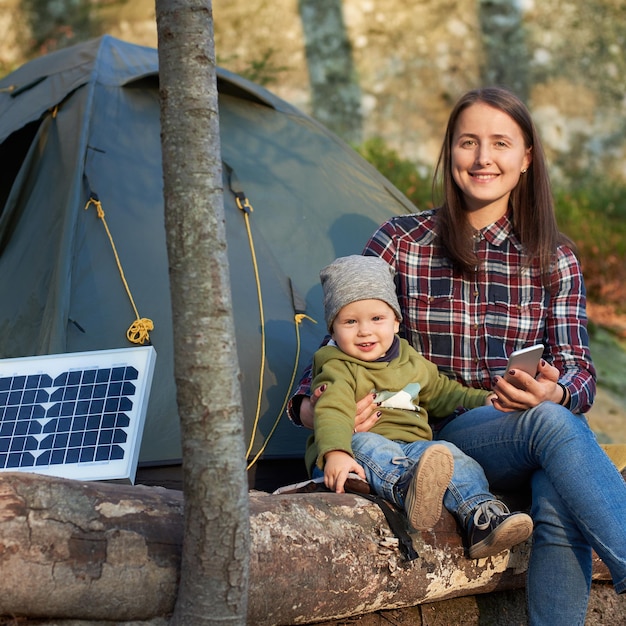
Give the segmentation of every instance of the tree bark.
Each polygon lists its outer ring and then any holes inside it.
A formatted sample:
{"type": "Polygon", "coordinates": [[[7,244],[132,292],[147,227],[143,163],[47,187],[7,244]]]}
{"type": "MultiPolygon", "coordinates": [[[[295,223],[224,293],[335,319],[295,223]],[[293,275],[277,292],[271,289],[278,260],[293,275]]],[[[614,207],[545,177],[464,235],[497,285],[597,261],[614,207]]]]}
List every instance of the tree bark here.
{"type": "MultiPolygon", "coordinates": [[[[183,495],[179,492],[162,488],[89,483],[25,473],[5,473],[0,476],[0,614],[41,618],[124,621],[146,620],[169,615],[174,608],[183,534],[183,495]]],[[[385,609],[408,607],[450,598],[523,587],[529,549],[526,543],[491,559],[467,560],[452,515],[445,513],[433,531],[412,536],[420,558],[406,562],[379,506],[357,495],[325,493],[278,495],[250,492],[251,555],[247,623],[262,626],[302,624],[359,615],[385,609]]],[[[604,565],[594,557],[594,579],[611,580],[604,565]]]]}
{"type": "Polygon", "coordinates": [[[352,57],[352,49],[343,19],[342,0],[299,0],[299,9],[305,40],[305,47],[311,90],[313,116],[346,141],[355,144],[362,143],[362,131],[361,92],[352,57]]]}
{"type": "Polygon", "coordinates": [[[481,81],[483,85],[500,85],[512,89],[522,100],[527,101],[529,96],[529,69],[532,65],[525,36],[522,11],[520,3],[515,0],[478,0],[479,23],[481,28],[481,39],[484,51],[481,67],[481,81]]]}
{"type": "Polygon", "coordinates": [[[3,473],[0,477],[0,615],[129,620],[171,613],[177,588],[183,532],[183,498],[181,492],[163,489],[74,481],[26,473],[3,473]]]}
{"type": "Polygon", "coordinates": [[[156,0],[161,111],[161,129],[166,233],[173,312],[174,364],[181,429],[185,502],[185,526],[180,586],[171,624],[197,626],[228,623],[233,626],[246,623],[248,578],[249,528],[243,416],[226,244],[212,8],[210,0],[156,0]]]}

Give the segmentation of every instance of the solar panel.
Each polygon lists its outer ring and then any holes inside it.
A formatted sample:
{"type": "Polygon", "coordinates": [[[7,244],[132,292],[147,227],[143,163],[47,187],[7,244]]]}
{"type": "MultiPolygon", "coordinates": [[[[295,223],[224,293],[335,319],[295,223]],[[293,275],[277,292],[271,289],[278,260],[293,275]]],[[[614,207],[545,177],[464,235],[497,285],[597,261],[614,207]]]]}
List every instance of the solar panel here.
{"type": "Polygon", "coordinates": [[[0,471],[25,471],[83,480],[127,480],[134,482],[156,354],[153,346],[17,358],[0,360],[0,471]]]}

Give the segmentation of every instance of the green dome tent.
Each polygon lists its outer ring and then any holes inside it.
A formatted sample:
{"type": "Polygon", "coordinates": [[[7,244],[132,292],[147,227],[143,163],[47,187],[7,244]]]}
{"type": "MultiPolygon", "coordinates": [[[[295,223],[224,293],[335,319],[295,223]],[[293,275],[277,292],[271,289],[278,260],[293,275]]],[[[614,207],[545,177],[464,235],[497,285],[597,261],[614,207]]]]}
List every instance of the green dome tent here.
{"type": "MultiPolygon", "coordinates": [[[[163,212],[157,51],[106,36],[36,59],[0,80],[0,343],[0,358],[130,347],[126,334],[136,315],[121,279],[110,241],[90,199],[100,202],[138,314],[155,322],[149,337],[158,354],[139,460],[140,466],[179,464],[181,452],[173,373],[172,321],[163,212]]],[[[325,333],[318,270],[338,256],[359,252],[377,225],[389,216],[415,210],[408,200],[356,153],[318,123],[264,89],[224,70],[218,70],[219,108],[227,240],[245,420],[251,458],[274,459],[302,458],[307,432],[292,425],[284,415],[284,402],[295,374],[296,381],[325,333]],[[240,204],[250,203],[249,234],[240,204]],[[254,244],[258,274],[256,279],[250,241],[254,244]],[[294,320],[298,312],[306,315],[298,325],[294,320]],[[262,316],[257,292],[262,295],[262,316]]]]}

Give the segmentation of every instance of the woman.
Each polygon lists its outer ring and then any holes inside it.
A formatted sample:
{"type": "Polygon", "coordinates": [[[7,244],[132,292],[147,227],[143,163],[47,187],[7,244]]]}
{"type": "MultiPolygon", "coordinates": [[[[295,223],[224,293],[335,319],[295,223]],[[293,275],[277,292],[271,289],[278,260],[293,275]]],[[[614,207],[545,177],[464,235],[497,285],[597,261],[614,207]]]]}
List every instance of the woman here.
{"type": "MultiPolygon", "coordinates": [[[[493,405],[455,414],[435,426],[437,439],[451,441],[481,464],[494,492],[532,488],[531,514],[535,527],[527,581],[528,612],[530,625],[571,626],[584,623],[591,581],[593,547],[609,568],[617,593],[626,591],[626,483],[596,441],[582,413],[590,408],[595,394],[595,371],[589,354],[582,272],[569,241],[558,232],[543,149],[527,108],[512,93],[499,88],[486,88],[465,93],[451,113],[437,167],[437,178],[443,185],[443,202],[439,209],[393,218],[381,226],[367,244],[363,254],[380,256],[395,269],[397,290],[403,317],[402,335],[444,373],[466,385],[494,390],[497,397],[493,405]],[[509,353],[536,343],[544,344],[544,353],[535,378],[518,369],[503,377],[509,353]]],[[[309,399],[305,378],[289,409],[293,421],[312,427],[312,404],[323,390],[315,390],[309,399]]],[[[356,431],[368,430],[378,417],[372,395],[359,402],[356,431]]]]}

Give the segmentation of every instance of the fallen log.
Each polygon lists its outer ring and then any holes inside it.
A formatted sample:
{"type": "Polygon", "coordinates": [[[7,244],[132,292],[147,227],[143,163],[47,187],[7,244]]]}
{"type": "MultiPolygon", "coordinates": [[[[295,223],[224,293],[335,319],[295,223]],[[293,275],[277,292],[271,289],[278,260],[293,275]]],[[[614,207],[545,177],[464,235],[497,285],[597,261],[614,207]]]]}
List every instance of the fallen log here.
{"type": "Polygon", "coordinates": [[[13,616],[124,620],[143,619],[171,612],[177,587],[183,532],[183,493],[159,488],[145,488],[126,485],[76,481],[26,473],[4,473],[0,478],[0,615],[13,616]]]}
{"type": "MultiPolygon", "coordinates": [[[[183,493],[163,488],[75,481],[25,473],[0,474],[0,616],[22,616],[30,618],[127,621],[151,619],[169,614],[173,609],[178,581],[183,530],[183,493]]],[[[420,558],[406,562],[379,506],[357,495],[324,493],[279,495],[250,492],[251,548],[248,623],[258,626],[302,624],[363,614],[381,609],[399,608],[443,599],[523,587],[529,547],[524,544],[495,557],[481,560],[467,560],[453,518],[446,512],[433,531],[414,535],[414,546],[420,558]]],[[[593,566],[597,580],[608,580],[608,571],[597,558],[593,566]]]]}
{"type": "MultiPolygon", "coordinates": [[[[524,588],[530,545],[525,543],[488,559],[473,560],[467,559],[454,517],[445,511],[434,530],[411,535],[420,558],[410,561],[404,559],[379,507],[364,499],[350,494],[318,493],[308,494],[257,496],[251,499],[252,544],[248,623],[261,626],[303,624],[319,621],[345,618],[383,610],[404,608],[464,596],[524,588]]],[[[611,576],[602,561],[594,553],[594,581],[609,581],[611,576]]]]}

